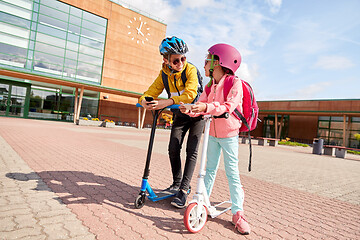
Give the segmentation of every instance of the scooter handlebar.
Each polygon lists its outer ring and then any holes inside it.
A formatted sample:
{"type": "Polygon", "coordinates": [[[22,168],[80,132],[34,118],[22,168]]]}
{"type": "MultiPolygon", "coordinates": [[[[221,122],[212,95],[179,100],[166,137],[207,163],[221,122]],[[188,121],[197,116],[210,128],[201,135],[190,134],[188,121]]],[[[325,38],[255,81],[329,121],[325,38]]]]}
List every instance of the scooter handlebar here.
{"type": "MultiPolygon", "coordinates": [[[[173,104],[175,105],[171,105],[164,108],[177,109],[178,109],[180,105],[178,104],[173,104]]],[[[137,103],[136,106],[137,107],[143,107],[141,104],[137,103]]]]}
{"type": "MultiPolygon", "coordinates": [[[[228,119],[230,115],[228,114],[230,113],[226,112],[218,116],[213,116],[213,118],[223,118],[228,119]]],[[[164,108],[175,109],[179,109],[179,106],[181,105],[177,104],[172,104],[174,105],[170,105],[164,108]]],[[[136,102],[136,107],[144,107],[141,104],[137,103],[136,102]]]]}
{"type": "Polygon", "coordinates": [[[227,112],[224,113],[218,116],[213,116],[213,118],[223,118],[228,119],[229,117],[229,113],[227,112]]]}

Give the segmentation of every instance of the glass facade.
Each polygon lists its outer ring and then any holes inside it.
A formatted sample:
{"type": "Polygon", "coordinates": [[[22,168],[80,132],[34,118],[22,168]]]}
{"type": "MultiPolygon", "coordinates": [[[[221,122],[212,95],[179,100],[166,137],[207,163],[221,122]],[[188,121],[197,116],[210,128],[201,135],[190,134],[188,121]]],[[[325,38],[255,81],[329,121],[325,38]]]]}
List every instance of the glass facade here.
{"type": "MultiPolygon", "coordinates": [[[[28,83],[19,82],[0,79],[0,116],[15,117],[20,117],[41,119],[73,121],[74,104],[75,96],[75,91],[73,88],[61,87],[47,87],[32,85],[28,83]]],[[[97,117],[99,100],[99,93],[85,90],[84,93],[80,115],[82,117],[88,116],[97,117]]]]}
{"type": "Polygon", "coordinates": [[[29,84],[13,82],[8,82],[0,79],[0,116],[21,117],[28,117],[28,99],[30,88],[29,84]]]}
{"type": "MultiPolygon", "coordinates": [[[[335,117],[326,116],[322,117],[319,117],[318,126],[318,137],[324,139],[324,144],[337,145],[341,146],[343,143],[343,129],[344,121],[343,117],[335,117]]],[[[360,142],[356,139],[354,135],[360,132],[360,117],[346,117],[346,127],[349,132],[346,140],[347,144],[347,147],[360,148],[360,142]]]]}
{"type": "MultiPolygon", "coordinates": [[[[267,137],[268,138],[275,138],[275,116],[273,115],[269,115],[266,117],[264,117],[264,123],[263,132],[263,136],[267,137]]],[[[283,119],[281,121],[281,115],[279,115],[277,120],[278,124],[278,130],[280,126],[281,123],[281,132],[280,139],[284,139],[288,136],[289,126],[288,128],[289,122],[289,115],[284,115],[283,119]]]]}
{"type": "Polygon", "coordinates": [[[0,67],[10,69],[17,69],[42,75],[51,76],[67,80],[96,84],[100,84],[101,80],[107,21],[106,19],[58,1],[54,0],[0,0],[0,67]]]}
{"type": "MultiPolygon", "coordinates": [[[[73,121],[74,104],[75,94],[74,90],[64,89],[62,87],[58,88],[50,88],[46,87],[32,86],[30,93],[29,109],[29,113],[28,118],[51,119],[69,121],[73,121]]],[[[98,105],[98,93],[92,92],[93,93],[87,92],[83,97],[81,111],[79,116],[86,116],[90,115],[93,117],[97,117],[98,105]]]]}
{"type": "MultiPolygon", "coordinates": [[[[53,119],[57,120],[72,121],[73,119],[74,106],[75,94],[74,90],[71,90],[60,87],[61,88],[50,88],[46,87],[32,86],[30,92],[29,114],[29,118],[53,119]]],[[[99,98],[98,93],[92,92],[88,92],[84,94],[81,106],[80,116],[86,116],[90,115],[93,117],[97,116],[99,98]]]]}

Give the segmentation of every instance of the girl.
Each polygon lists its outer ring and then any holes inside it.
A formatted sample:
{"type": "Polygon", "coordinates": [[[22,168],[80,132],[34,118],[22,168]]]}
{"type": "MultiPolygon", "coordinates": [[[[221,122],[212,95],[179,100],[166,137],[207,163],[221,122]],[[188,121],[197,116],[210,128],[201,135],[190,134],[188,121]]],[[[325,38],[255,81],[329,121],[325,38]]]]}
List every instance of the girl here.
{"type": "MultiPolygon", "coordinates": [[[[223,150],[226,175],[227,176],[232,204],[231,210],[233,215],[232,221],[238,231],[242,234],[250,234],[250,227],[244,216],[243,206],[244,198],[244,192],[241,184],[238,167],[238,136],[241,123],[231,113],[229,119],[219,118],[213,118],[211,122],[207,152],[206,176],[204,180],[208,196],[211,194],[219,163],[221,150],[223,150]]],[[[239,67],[241,62],[241,54],[233,47],[226,44],[217,44],[209,48],[207,57],[205,61],[205,75],[211,79],[207,87],[211,87],[211,91],[207,94],[205,90],[200,97],[198,102],[188,110],[181,104],[180,111],[193,117],[210,114],[211,115],[218,116],[226,112],[232,113],[237,106],[242,102],[243,93],[241,80],[237,78],[234,79],[233,85],[225,99],[223,92],[224,82],[227,77],[234,74],[239,67]]]]}

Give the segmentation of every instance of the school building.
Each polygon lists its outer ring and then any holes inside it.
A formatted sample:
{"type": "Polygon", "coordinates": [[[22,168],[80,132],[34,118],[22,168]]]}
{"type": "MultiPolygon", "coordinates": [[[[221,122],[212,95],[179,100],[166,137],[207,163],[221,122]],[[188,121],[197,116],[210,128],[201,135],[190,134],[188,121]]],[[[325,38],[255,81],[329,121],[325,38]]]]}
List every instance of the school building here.
{"type": "MultiPolygon", "coordinates": [[[[75,121],[80,118],[88,116],[140,125],[140,120],[145,118],[135,106],[138,99],[159,73],[162,60],[158,48],[161,41],[166,35],[166,25],[162,20],[141,11],[119,0],[0,0],[0,116],[67,121],[75,121]]],[[[251,134],[255,136],[283,138],[288,137],[295,141],[312,142],[314,138],[322,137],[328,143],[360,148],[359,143],[353,135],[360,132],[360,99],[343,100],[283,101],[259,101],[261,123],[251,134]]],[[[150,123],[152,118],[150,113],[146,113],[145,124],[150,123]]]]}
{"type": "Polygon", "coordinates": [[[356,139],[354,135],[360,132],[360,99],[341,99],[339,100],[308,100],[286,101],[259,101],[258,103],[260,110],[259,118],[261,119],[257,128],[252,133],[253,136],[259,136],[282,139],[289,138],[293,141],[305,143],[312,143],[315,137],[324,139],[324,144],[344,146],[354,148],[360,148],[360,142],[356,139]]]}
{"type": "Polygon", "coordinates": [[[162,61],[158,48],[159,44],[166,34],[166,25],[162,20],[141,11],[116,0],[0,0],[0,116],[10,116],[27,118],[72,121],[87,116],[111,119],[117,121],[130,122],[137,118],[137,113],[134,108],[138,98],[148,87],[158,74],[162,61]]]}

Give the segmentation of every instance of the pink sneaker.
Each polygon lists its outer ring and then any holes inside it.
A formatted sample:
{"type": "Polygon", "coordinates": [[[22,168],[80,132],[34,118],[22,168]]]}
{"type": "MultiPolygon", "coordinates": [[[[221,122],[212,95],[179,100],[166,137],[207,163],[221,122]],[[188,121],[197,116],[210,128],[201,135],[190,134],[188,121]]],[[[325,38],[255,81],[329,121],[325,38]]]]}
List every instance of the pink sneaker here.
{"type": "Polygon", "coordinates": [[[233,215],[232,219],[232,223],[234,224],[236,229],[238,230],[240,234],[245,235],[251,234],[250,233],[251,229],[247,221],[244,217],[244,212],[242,211],[238,211],[237,213],[233,215]]]}

